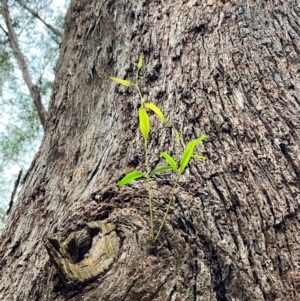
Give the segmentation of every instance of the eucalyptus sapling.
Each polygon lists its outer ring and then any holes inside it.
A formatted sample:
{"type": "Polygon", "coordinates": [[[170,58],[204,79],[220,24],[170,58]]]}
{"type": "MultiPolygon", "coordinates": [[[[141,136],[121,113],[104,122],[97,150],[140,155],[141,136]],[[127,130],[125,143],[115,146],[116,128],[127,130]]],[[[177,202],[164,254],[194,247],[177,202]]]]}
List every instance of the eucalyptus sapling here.
{"type": "Polygon", "coordinates": [[[159,237],[164,226],[172,203],[179,178],[183,171],[185,170],[189,163],[191,158],[196,158],[204,160],[205,156],[197,154],[194,154],[194,150],[197,145],[207,139],[208,135],[203,135],[200,137],[191,141],[186,146],[183,139],[183,138],[173,125],[171,125],[177,138],[180,142],[184,149],[183,153],[178,164],[174,158],[166,152],[161,152],[160,155],[164,158],[167,163],[168,164],[157,168],[152,171],[150,170],[149,161],[148,144],[150,131],[151,129],[147,109],[155,113],[159,117],[163,124],[167,124],[167,120],[162,112],[155,104],[144,101],[138,82],[142,78],[140,72],[143,65],[143,55],[141,55],[139,59],[134,83],[130,81],[114,77],[108,77],[113,81],[127,87],[132,87],[136,89],[140,98],[141,104],[138,110],[139,126],[144,142],[145,164],[146,168],[145,172],[134,170],[128,173],[118,182],[118,186],[121,187],[126,185],[140,178],[146,178],[148,197],[151,234],[151,238],[152,242],[156,242],[159,237]],[[151,187],[150,177],[169,170],[175,174],[175,178],[167,207],[157,233],[154,233],[153,210],[151,187]]]}

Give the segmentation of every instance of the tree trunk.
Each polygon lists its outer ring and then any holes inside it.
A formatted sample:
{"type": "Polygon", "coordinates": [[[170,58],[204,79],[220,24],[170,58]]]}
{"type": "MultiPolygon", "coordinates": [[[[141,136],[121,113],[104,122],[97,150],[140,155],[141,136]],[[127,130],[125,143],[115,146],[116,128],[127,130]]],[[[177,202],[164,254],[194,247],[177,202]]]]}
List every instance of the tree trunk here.
{"type": "MultiPolygon", "coordinates": [[[[299,54],[300,50],[299,5],[296,0],[276,1],[213,1],[176,1],[119,1],[73,0],[67,13],[66,24],[44,139],[27,175],[17,202],[13,206],[1,239],[0,300],[101,300],[105,301],[200,300],[232,301],[249,300],[300,300],[299,185],[300,170],[299,143],[300,115],[299,54]],[[143,144],[137,120],[138,96],[135,90],[117,85],[108,79],[109,74],[129,80],[134,80],[136,62],[142,52],[145,57],[141,87],[145,100],[157,104],[181,133],[186,142],[205,133],[211,137],[198,149],[209,158],[205,161],[192,159],[187,169],[180,178],[167,222],[157,243],[151,243],[147,193],[143,180],[134,182],[124,188],[118,188],[116,182],[132,169],[145,170],[143,144]]],[[[149,147],[151,169],[160,166],[159,151],[166,151],[178,158],[183,151],[173,131],[161,124],[157,117],[151,115],[151,132],[149,147]]],[[[165,211],[173,181],[169,173],[152,178],[154,218],[156,231],[165,211]]]]}

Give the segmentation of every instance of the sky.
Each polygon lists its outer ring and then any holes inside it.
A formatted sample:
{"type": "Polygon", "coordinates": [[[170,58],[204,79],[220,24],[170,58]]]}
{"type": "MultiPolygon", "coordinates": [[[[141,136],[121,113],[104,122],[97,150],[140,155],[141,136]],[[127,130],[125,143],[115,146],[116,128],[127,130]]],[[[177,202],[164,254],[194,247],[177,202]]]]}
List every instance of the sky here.
{"type": "MultiPolygon", "coordinates": [[[[6,180],[8,186],[6,187],[7,193],[5,194],[0,193],[0,209],[6,209],[10,200],[10,196],[13,189],[14,183],[20,170],[20,164],[14,164],[2,171],[0,177],[6,180]]],[[[25,55],[33,62],[27,62],[29,66],[32,63],[36,64],[36,69],[38,69],[46,58],[42,57],[35,62],[34,59],[44,55],[38,47],[38,42],[42,45],[47,45],[44,47],[51,47],[51,44],[43,44],[43,41],[36,41],[36,47],[31,47],[26,39],[31,38],[35,39],[33,35],[26,35],[24,30],[20,43],[23,50],[25,55]]],[[[5,108],[3,101],[12,98],[11,89],[5,89],[4,87],[2,98],[0,95],[0,107],[2,110],[0,116],[0,132],[5,133],[5,125],[6,125],[12,122],[12,117],[13,111],[7,107],[5,108]]],[[[11,58],[15,66],[15,74],[17,78],[17,82],[16,84],[18,90],[22,94],[29,94],[28,89],[23,80],[22,75],[16,63],[14,58],[11,58]]],[[[53,0],[51,6],[49,7],[53,12],[51,17],[56,13],[61,12],[65,14],[68,6],[69,0],[53,0]]],[[[36,141],[36,143],[24,154],[23,158],[27,163],[27,169],[39,146],[40,141],[36,141]]],[[[43,76],[46,74],[47,79],[52,80],[54,79],[54,74],[53,67],[55,63],[54,61],[51,68],[43,69],[43,76]]],[[[40,21],[37,21],[34,26],[34,30],[39,31],[46,34],[48,31],[40,21]]],[[[50,96],[50,92],[45,97],[47,102],[50,96]]],[[[2,18],[0,14],[0,24],[4,25],[2,18]]],[[[6,75],[2,72],[0,68],[0,75],[5,76],[6,75]]],[[[31,72],[35,75],[37,74],[33,68],[31,72]]],[[[18,12],[15,13],[22,16],[22,11],[18,12]]],[[[23,169],[23,176],[26,171],[23,169]]],[[[50,23],[46,16],[46,21],[50,23]]],[[[1,227],[1,220],[0,222],[0,229],[1,227]]],[[[30,1],[26,4],[29,5],[30,1]]],[[[8,83],[6,83],[7,87],[8,83]]]]}

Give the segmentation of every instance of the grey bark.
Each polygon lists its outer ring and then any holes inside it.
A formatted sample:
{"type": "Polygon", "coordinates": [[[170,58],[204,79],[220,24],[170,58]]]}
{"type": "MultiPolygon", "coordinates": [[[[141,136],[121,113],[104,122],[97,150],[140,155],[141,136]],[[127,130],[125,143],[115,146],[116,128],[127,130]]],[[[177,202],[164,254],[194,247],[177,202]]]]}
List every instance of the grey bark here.
{"type": "MultiPolygon", "coordinates": [[[[27,175],[21,192],[11,211],[0,243],[0,300],[131,300],[195,300],[199,301],[278,300],[299,300],[300,280],[299,255],[299,190],[300,162],[299,158],[300,100],[299,70],[300,32],[299,24],[300,8],[297,1],[180,1],[85,1],[73,0],[67,13],[66,24],[44,139],[27,175]],[[175,124],[187,141],[206,133],[211,137],[200,149],[209,159],[204,162],[193,160],[180,180],[171,212],[161,237],[155,246],[150,243],[147,193],[141,181],[120,190],[115,183],[131,169],[144,169],[143,145],[138,128],[136,109],[140,101],[134,91],[116,85],[107,79],[109,74],[128,79],[134,78],[134,66],[141,52],[145,55],[144,77],[142,87],[146,100],[156,103],[175,124]],[[98,233],[88,234],[86,224],[98,220],[115,225],[119,244],[118,253],[109,267],[89,280],[65,287],[57,268],[52,264],[44,246],[49,236],[54,237],[52,252],[65,252],[79,266],[94,254],[89,249],[105,238],[98,233]],[[70,250],[69,234],[76,235],[78,242],[76,256],[70,250]]],[[[159,165],[159,151],[164,150],[176,156],[183,151],[172,130],[164,128],[155,116],[151,116],[152,131],[150,140],[151,168],[159,165]]],[[[167,174],[153,179],[155,220],[156,224],[162,218],[172,184],[167,174]]]]}
{"type": "Polygon", "coordinates": [[[14,28],[10,17],[10,13],[9,8],[7,4],[7,0],[1,0],[1,13],[4,19],[7,30],[6,32],[8,36],[10,45],[12,49],[15,58],[17,62],[22,73],[23,78],[29,90],[30,94],[38,113],[39,118],[44,129],[45,129],[46,117],[47,113],[42,102],[41,96],[36,85],[33,82],[26,62],[23,54],[20,48],[14,28]]]}

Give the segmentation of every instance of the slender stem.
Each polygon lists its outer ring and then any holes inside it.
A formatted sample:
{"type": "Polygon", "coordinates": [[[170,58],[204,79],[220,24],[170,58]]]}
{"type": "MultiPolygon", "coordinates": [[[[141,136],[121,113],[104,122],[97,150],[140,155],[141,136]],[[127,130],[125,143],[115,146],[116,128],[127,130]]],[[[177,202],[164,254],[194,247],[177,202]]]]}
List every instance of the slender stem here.
{"type": "Polygon", "coordinates": [[[158,231],[155,237],[154,242],[159,238],[162,229],[163,229],[166,219],[168,215],[169,210],[172,203],[176,187],[177,187],[178,181],[180,174],[180,170],[176,175],[176,177],[173,188],[171,192],[170,199],[165,213],[163,219],[161,223],[158,231]]]}
{"type": "Polygon", "coordinates": [[[140,89],[138,84],[139,76],[139,71],[137,71],[136,74],[136,80],[135,87],[137,90],[140,97],[141,103],[142,107],[143,105],[143,97],[140,89]]]}
{"type": "Polygon", "coordinates": [[[145,156],[146,169],[147,187],[148,192],[149,208],[150,216],[151,234],[151,238],[153,242],[155,241],[154,237],[154,233],[153,216],[152,198],[151,191],[150,174],[149,165],[149,161],[147,143],[147,139],[144,140],[145,156]]]}
{"type": "MultiPolygon", "coordinates": [[[[146,168],[147,188],[148,192],[149,210],[150,216],[151,234],[151,238],[154,243],[155,240],[154,233],[153,214],[152,198],[151,191],[150,174],[149,159],[148,154],[147,139],[144,139],[145,159],[146,168]]],[[[134,85],[138,92],[140,97],[141,103],[142,107],[143,105],[143,99],[141,91],[139,87],[138,82],[139,76],[137,71],[136,76],[136,81],[135,85],[134,85]]]]}
{"type": "Polygon", "coordinates": [[[173,130],[174,131],[177,138],[181,144],[184,150],[185,148],[186,147],[181,134],[180,133],[175,127],[172,123],[171,126],[173,130]]]}
{"type": "Polygon", "coordinates": [[[135,86],[139,94],[141,101],[142,106],[143,105],[143,101],[144,103],[143,99],[140,89],[137,83],[135,86]]]}

